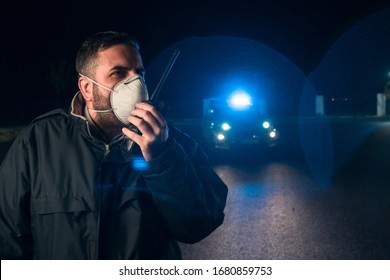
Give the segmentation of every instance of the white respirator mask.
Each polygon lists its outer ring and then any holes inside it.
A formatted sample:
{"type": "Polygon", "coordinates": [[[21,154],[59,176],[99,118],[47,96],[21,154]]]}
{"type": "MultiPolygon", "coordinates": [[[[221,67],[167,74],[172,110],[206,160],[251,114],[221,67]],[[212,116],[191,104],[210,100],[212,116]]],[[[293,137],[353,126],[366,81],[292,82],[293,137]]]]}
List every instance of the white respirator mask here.
{"type": "Polygon", "coordinates": [[[131,117],[131,112],[135,109],[135,104],[149,99],[149,95],[144,79],[140,75],[136,74],[127,79],[120,82],[115,85],[113,89],[104,86],[90,78],[84,75],[79,73],[79,75],[86,78],[95,84],[107,90],[111,91],[110,98],[110,102],[111,108],[105,110],[87,109],[90,111],[101,113],[113,111],[116,117],[125,125],[129,125],[128,117],[131,117]]]}

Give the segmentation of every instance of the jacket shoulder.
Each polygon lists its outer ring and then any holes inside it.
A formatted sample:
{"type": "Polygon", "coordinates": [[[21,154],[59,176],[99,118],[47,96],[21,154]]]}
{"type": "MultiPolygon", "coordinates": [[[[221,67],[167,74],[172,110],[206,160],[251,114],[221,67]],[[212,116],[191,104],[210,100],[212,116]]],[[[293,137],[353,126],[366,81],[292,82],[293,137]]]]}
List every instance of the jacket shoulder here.
{"type": "Polygon", "coordinates": [[[35,123],[44,120],[60,117],[60,116],[65,117],[69,117],[69,115],[64,109],[60,108],[56,109],[55,109],[41,115],[36,117],[32,122],[35,123]]]}
{"type": "Polygon", "coordinates": [[[200,153],[204,158],[206,155],[204,151],[197,141],[192,138],[191,136],[177,128],[178,127],[170,126],[170,133],[176,141],[186,152],[191,158],[195,157],[196,155],[200,153]]]}
{"type": "Polygon", "coordinates": [[[38,116],[31,121],[22,131],[21,135],[28,137],[32,133],[38,133],[42,129],[48,129],[48,128],[52,129],[54,128],[59,129],[72,126],[72,124],[76,124],[75,120],[71,117],[72,116],[63,109],[59,108],[59,109],[52,110],[38,116]]]}
{"type": "Polygon", "coordinates": [[[186,133],[182,131],[176,127],[172,126],[170,126],[169,129],[170,130],[169,132],[180,144],[189,145],[196,145],[196,142],[186,133]]]}

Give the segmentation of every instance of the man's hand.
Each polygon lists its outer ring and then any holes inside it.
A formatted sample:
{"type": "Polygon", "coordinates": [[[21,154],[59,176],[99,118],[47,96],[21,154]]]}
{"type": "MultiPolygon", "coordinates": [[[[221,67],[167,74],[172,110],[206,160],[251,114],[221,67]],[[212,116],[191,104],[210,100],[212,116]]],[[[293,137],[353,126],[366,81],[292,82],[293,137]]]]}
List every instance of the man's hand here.
{"type": "Polygon", "coordinates": [[[138,144],[145,160],[148,161],[160,154],[163,149],[164,145],[167,140],[169,135],[168,126],[164,118],[160,112],[152,105],[148,103],[144,102],[136,103],[135,109],[131,113],[131,115],[128,119],[128,121],[137,127],[141,133],[140,135],[134,132],[127,128],[123,128],[122,131],[125,135],[138,144]]]}

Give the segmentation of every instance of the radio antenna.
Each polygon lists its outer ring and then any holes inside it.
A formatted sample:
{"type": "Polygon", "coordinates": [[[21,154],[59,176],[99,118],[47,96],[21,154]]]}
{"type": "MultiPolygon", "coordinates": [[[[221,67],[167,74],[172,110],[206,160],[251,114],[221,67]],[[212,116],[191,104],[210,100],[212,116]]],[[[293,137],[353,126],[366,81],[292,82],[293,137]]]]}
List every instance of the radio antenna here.
{"type": "Polygon", "coordinates": [[[156,101],[159,93],[162,87],[174,64],[177,58],[180,53],[180,51],[176,49],[173,54],[162,76],[150,98],[150,100],[155,101],[156,101]]]}

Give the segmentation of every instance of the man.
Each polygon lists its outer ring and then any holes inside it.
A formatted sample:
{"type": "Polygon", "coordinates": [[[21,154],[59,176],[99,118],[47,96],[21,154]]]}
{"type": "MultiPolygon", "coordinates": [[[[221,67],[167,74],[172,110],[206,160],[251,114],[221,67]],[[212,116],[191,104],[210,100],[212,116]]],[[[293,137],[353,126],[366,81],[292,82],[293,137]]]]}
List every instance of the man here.
{"type": "Polygon", "coordinates": [[[78,85],[80,90],[74,97],[69,110],[58,109],[36,118],[14,141],[0,168],[0,258],[5,259],[181,259],[180,249],[177,242],[194,243],[206,237],[223,223],[227,191],[227,187],[212,169],[200,147],[185,134],[167,124],[163,116],[152,103],[146,102],[148,95],[143,79],[144,70],[137,42],[124,33],[112,32],[101,32],[90,37],[82,45],[76,57],[76,69],[79,73],[78,85]]]}

